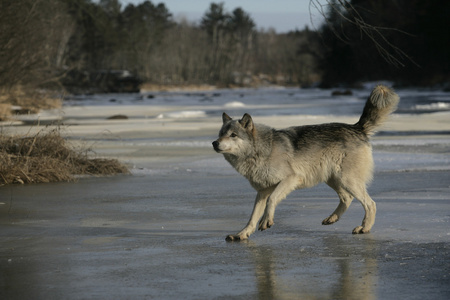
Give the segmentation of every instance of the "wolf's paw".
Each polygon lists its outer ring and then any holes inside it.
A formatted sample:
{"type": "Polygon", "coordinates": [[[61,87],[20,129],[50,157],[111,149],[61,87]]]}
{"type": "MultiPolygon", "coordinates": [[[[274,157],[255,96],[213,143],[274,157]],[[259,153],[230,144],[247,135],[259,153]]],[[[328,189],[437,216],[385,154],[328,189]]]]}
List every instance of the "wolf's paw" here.
{"type": "Polygon", "coordinates": [[[264,218],[260,221],[259,228],[260,231],[263,231],[271,227],[274,223],[273,219],[268,218],[266,217],[262,217],[264,218]]]}
{"type": "Polygon", "coordinates": [[[366,229],[362,226],[357,226],[357,227],[353,229],[352,233],[355,234],[362,234],[369,233],[370,231],[370,229],[366,229]]]}
{"type": "Polygon", "coordinates": [[[227,243],[228,242],[237,241],[243,241],[248,239],[248,235],[228,235],[226,238],[227,243]]]}
{"type": "Polygon", "coordinates": [[[336,214],[332,214],[332,215],[326,218],[322,221],[322,225],[330,225],[338,221],[339,219],[339,218],[336,214]]]}

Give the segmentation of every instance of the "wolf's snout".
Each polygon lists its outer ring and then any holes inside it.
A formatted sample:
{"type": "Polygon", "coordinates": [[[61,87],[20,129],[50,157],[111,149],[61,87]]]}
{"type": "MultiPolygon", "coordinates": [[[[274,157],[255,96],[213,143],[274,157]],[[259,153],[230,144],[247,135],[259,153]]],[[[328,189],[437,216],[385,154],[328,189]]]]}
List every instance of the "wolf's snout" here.
{"type": "Polygon", "coordinates": [[[215,151],[217,152],[221,151],[219,149],[219,142],[217,141],[213,141],[212,144],[215,151]]]}

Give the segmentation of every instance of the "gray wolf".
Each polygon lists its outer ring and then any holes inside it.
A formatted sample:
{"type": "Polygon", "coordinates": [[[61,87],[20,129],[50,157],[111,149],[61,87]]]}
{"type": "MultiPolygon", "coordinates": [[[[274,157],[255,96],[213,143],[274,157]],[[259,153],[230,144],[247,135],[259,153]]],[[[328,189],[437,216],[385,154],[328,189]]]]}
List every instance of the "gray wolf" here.
{"type": "Polygon", "coordinates": [[[375,223],[376,205],[367,192],[366,188],[373,176],[373,163],[372,150],[369,138],[396,108],[399,101],[398,95],[391,89],[381,85],[374,88],[365,104],[361,117],[356,124],[330,123],[325,124],[291,127],[280,130],[254,123],[250,114],[244,114],[240,120],[234,120],[224,112],[222,116],[223,124],[220,130],[218,139],[212,143],[215,151],[222,154],[227,161],[242,175],[248,180],[257,193],[252,214],[246,226],[240,232],[226,236],[226,241],[244,240],[254,233],[259,222],[258,229],[262,231],[271,227],[274,223],[275,208],[288,194],[297,189],[308,188],[324,182],[337,192],[340,201],[335,211],[328,217],[323,220],[322,225],[329,225],[338,221],[349,206],[354,198],[358,199],[364,208],[365,214],[361,225],[353,229],[354,234],[368,233],[375,223]]]}

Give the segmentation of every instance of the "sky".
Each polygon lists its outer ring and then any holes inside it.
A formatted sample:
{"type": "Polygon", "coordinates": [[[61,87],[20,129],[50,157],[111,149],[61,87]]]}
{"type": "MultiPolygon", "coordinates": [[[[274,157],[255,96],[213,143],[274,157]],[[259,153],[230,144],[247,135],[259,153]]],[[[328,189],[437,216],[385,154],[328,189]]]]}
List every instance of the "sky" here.
{"type": "MultiPolygon", "coordinates": [[[[310,29],[319,28],[322,18],[316,8],[312,6],[310,15],[310,0],[214,0],[150,0],[154,4],[163,3],[173,15],[175,21],[179,20],[184,17],[189,21],[199,23],[201,18],[208,9],[211,2],[219,3],[223,1],[225,9],[229,12],[233,11],[235,8],[240,7],[246,12],[250,14],[258,29],[267,29],[271,28],[275,29],[277,33],[281,33],[296,29],[303,30],[306,24],[310,29]]],[[[122,4],[123,8],[130,3],[136,5],[145,1],[143,0],[119,0],[122,4]]]]}

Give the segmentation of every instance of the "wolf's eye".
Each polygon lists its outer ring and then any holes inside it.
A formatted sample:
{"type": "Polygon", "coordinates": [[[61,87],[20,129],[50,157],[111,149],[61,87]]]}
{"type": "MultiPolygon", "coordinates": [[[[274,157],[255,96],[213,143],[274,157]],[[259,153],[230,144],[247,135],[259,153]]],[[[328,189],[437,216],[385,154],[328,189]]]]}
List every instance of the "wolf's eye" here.
{"type": "Polygon", "coordinates": [[[235,138],[233,137],[237,137],[238,136],[234,133],[232,133],[231,132],[230,137],[235,138]]]}

